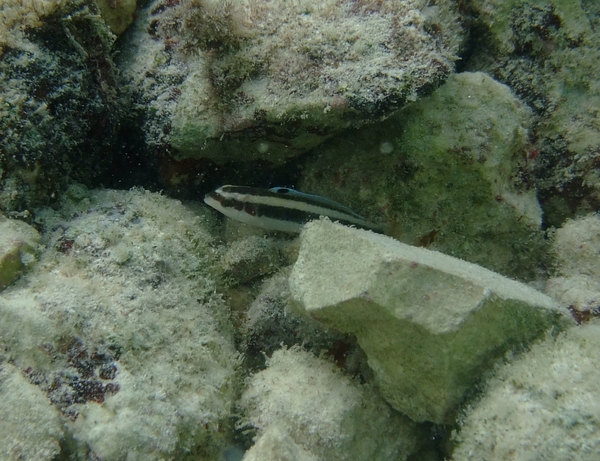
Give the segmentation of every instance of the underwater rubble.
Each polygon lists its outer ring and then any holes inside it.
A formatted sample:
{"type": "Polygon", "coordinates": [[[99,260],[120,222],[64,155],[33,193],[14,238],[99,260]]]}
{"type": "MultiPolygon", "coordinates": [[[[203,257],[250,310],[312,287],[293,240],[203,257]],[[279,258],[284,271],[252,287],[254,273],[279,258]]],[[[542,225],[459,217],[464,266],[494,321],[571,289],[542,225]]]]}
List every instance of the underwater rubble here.
{"type": "MultiPolygon", "coordinates": [[[[598,459],[600,424],[597,343],[600,313],[599,84],[600,7],[594,3],[557,0],[384,1],[124,0],[4,0],[0,14],[0,460],[125,460],[244,461],[413,460],[598,459]],[[302,190],[325,205],[334,203],[383,229],[384,236],[321,219],[307,224],[299,237],[255,228],[221,217],[201,203],[202,195],[224,184],[302,190]]],[[[273,210],[286,220],[286,207],[273,210]]],[[[240,211],[259,214],[253,205],[240,211]]]]}

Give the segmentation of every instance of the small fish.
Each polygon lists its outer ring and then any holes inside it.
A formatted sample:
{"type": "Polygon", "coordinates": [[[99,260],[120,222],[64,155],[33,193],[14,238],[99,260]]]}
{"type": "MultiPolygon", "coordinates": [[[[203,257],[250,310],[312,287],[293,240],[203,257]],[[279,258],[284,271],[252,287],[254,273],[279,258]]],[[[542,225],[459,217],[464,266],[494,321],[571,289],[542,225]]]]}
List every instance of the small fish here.
{"type": "Polygon", "coordinates": [[[298,233],[302,230],[303,225],[312,220],[325,216],[346,225],[351,225],[380,232],[380,228],[370,222],[347,207],[326,198],[297,191],[293,189],[282,187],[276,187],[268,189],[240,186],[225,185],[206,195],[203,202],[230,218],[258,227],[270,230],[298,233]]]}

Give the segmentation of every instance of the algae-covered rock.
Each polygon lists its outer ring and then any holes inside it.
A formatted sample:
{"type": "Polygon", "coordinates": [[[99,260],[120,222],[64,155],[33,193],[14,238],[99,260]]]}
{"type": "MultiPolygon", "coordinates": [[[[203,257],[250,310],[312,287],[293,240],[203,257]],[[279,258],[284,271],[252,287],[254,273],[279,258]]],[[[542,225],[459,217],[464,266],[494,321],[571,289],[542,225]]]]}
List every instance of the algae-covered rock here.
{"type": "Polygon", "coordinates": [[[319,148],[305,165],[300,189],[341,201],[384,225],[387,233],[408,244],[428,247],[478,264],[506,275],[522,279],[532,279],[540,269],[547,250],[540,227],[542,219],[534,188],[527,181],[528,130],[532,113],[508,88],[482,73],[462,73],[450,77],[446,83],[432,94],[403,109],[385,122],[350,133],[319,148]]]}
{"type": "Polygon", "coordinates": [[[277,164],[302,153],[344,129],[377,120],[437,85],[451,72],[462,33],[452,2],[440,1],[434,7],[424,8],[421,2],[410,0],[390,0],[382,2],[328,1],[315,3],[307,1],[231,2],[227,0],[175,2],[156,0],[141,12],[120,63],[143,112],[148,143],[159,147],[178,160],[189,158],[208,158],[218,162],[261,159],[277,164]]]}
{"type": "Polygon", "coordinates": [[[84,188],[73,186],[64,197],[60,210],[38,210],[37,218],[44,229],[44,240],[47,248],[33,271],[0,294],[0,350],[18,369],[26,371],[29,381],[45,393],[62,416],[66,440],[61,453],[64,459],[141,460],[186,459],[213,460],[229,441],[234,372],[237,360],[227,308],[216,290],[217,256],[212,246],[213,240],[206,230],[207,220],[176,201],[144,190],[86,192],[84,188]]]}
{"type": "Polygon", "coordinates": [[[97,4],[103,19],[111,30],[111,32],[118,36],[122,34],[133,22],[135,18],[135,12],[137,4],[136,0],[95,0],[97,4]]]}
{"type": "Polygon", "coordinates": [[[462,428],[454,439],[458,445],[452,458],[456,461],[476,460],[501,461],[510,460],[587,461],[597,460],[600,456],[600,405],[600,372],[598,366],[600,346],[600,325],[596,323],[570,329],[557,338],[549,337],[509,363],[497,370],[495,377],[488,382],[483,396],[468,408],[462,422],[462,428]]]}
{"type": "Polygon", "coordinates": [[[536,158],[535,178],[548,225],[560,226],[566,218],[598,209],[600,186],[598,167],[600,147],[600,87],[593,76],[600,72],[600,30],[597,26],[598,17],[597,2],[560,0],[478,0],[471,3],[479,25],[473,39],[477,42],[466,69],[485,71],[507,84],[533,109],[538,119],[532,131],[532,156],[536,158]]]}
{"type": "Polygon", "coordinates": [[[244,312],[241,330],[242,334],[239,349],[244,355],[246,369],[264,369],[266,359],[282,347],[300,346],[318,356],[323,354],[334,359],[339,367],[352,376],[369,374],[364,355],[352,337],[327,328],[321,323],[308,316],[295,305],[289,290],[289,275],[291,266],[267,279],[262,285],[260,291],[244,312]]]}
{"type": "Polygon", "coordinates": [[[473,264],[436,252],[403,244],[387,237],[321,220],[307,224],[301,238],[300,254],[290,277],[290,287],[293,297],[310,315],[331,327],[355,335],[366,354],[376,382],[387,401],[394,407],[417,421],[451,422],[453,411],[462,400],[467,390],[478,380],[494,358],[537,337],[550,327],[568,325],[572,319],[553,300],[527,286],[473,264]]]}
{"type": "Polygon", "coordinates": [[[575,318],[579,322],[588,321],[591,316],[600,316],[600,252],[600,216],[595,213],[573,220],[568,220],[560,229],[556,230],[553,236],[552,248],[556,273],[548,280],[546,290],[549,294],[570,308],[575,318]]]}
{"type": "Polygon", "coordinates": [[[33,227],[21,221],[12,219],[6,219],[0,216],[0,291],[4,289],[18,278],[26,268],[30,267],[36,261],[40,242],[40,235],[33,227]]]}
{"type": "Polygon", "coordinates": [[[1,460],[42,461],[50,461],[55,459],[60,452],[60,445],[63,435],[62,423],[58,411],[43,392],[23,375],[20,370],[8,363],[1,363],[0,368],[0,394],[1,398],[0,411],[0,456],[1,460]]]}
{"type": "MultiPolygon", "coordinates": [[[[251,453],[259,450],[263,453],[268,453],[265,449],[273,444],[272,440],[283,439],[284,445],[280,452],[303,453],[299,459],[349,460],[356,461],[383,461],[404,460],[416,450],[418,432],[415,425],[406,418],[395,413],[373,391],[372,387],[359,385],[337,371],[334,365],[297,348],[277,350],[268,361],[268,368],[254,375],[250,380],[240,402],[244,414],[242,422],[257,429],[257,444],[266,445],[249,451],[248,459],[252,459],[251,453]],[[262,437],[266,437],[272,441],[261,441],[262,437]]],[[[267,457],[262,459],[272,460],[279,459],[267,457]]]]}
{"type": "Polygon", "coordinates": [[[90,184],[103,174],[117,152],[113,145],[123,117],[123,105],[111,52],[115,38],[99,16],[94,0],[30,1],[9,0],[0,7],[0,211],[28,210],[56,199],[72,179],[90,184]]]}
{"type": "Polygon", "coordinates": [[[263,237],[255,236],[251,236],[234,241],[230,244],[221,259],[221,266],[224,272],[224,276],[229,279],[229,284],[245,284],[255,279],[269,274],[274,272],[280,268],[282,262],[282,258],[276,245],[270,240],[263,237]]]}
{"type": "Polygon", "coordinates": [[[290,437],[282,428],[275,426],[270,426],[244,456],[242,461],[279,461],[283,460],[298,461],[318,461],[318,458],[305,450],[290,437]]]}

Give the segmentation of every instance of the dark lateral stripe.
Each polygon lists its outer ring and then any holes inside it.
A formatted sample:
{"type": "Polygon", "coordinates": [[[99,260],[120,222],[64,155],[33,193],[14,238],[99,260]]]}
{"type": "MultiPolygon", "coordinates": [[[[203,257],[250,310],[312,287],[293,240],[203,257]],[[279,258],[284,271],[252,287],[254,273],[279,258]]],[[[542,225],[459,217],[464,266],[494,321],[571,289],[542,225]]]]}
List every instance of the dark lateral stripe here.
{"type": "MultiPolygon", "coordinates": [[[[319,219],[323,215],[321,214],[313,213],[291,208],[284,208],[275,206],[252,203],[245,203],[244,211],[252,216],[269,218],[281,221],[288,221],[297,223],[303,225],[310,221],[319,219]]],[[[359,227],[365,227],[353,221],[337,218],[333,218],[334,220],[346,225],[355,225],[359,227]]]]}

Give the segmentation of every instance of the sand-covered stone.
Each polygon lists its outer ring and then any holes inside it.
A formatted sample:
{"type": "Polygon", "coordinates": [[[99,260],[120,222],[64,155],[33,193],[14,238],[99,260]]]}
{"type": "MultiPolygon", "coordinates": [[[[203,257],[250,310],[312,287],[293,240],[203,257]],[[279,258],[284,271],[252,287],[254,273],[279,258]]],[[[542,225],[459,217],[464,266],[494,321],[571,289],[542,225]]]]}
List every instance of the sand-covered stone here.
{"type": "Polygon", "coordinates": [[[248,237],[236,240],[230,243],[221,259],[221,265],[224,275],[232,285],[240,284],[244,284],[258,278],[274,272],[279,269],[282,263],[282,258],[276,244],[269,240],[258,236],[248,236],[248,237]]]}
{"type": "Polygon", "coordinates": [[[462,400],[465,392],[481,375],[490,361],[504,352],[538,336],[550,326],[566,324],[570,319],[553,300],[529,287],[473,264],[436,252],[403,244],[388,237],[322,220],[308,224],[303,232],[300,254],[290,277],[290,289],[295,300],[301,304],[310,315],[335,328],[355,335],[366,353],[377,383],[389,404],[416,420],[440,423],[449,420],[453,410],[462,400]]]}
{"type": "Polygon", "coordinates": [[[273,426],[268,429],[248,451],[244,456],[242,461],[278,461],[282,460],[297,461],[316,461],[319,459],[299,446],[281,427],[273,426]]]}
{"type": "Polygon", "coordinates": [[[600,316],[600,257],[600,216],[596,213],[591,213],[586,216],[567,221],[561,228],[556,230],[553,235],[552,250],[554,257],[555,275],[548,280],[546,287],[547,293],[569,308],[577,321],[582,322],[589,320],[593,316],[600,316]]]}

